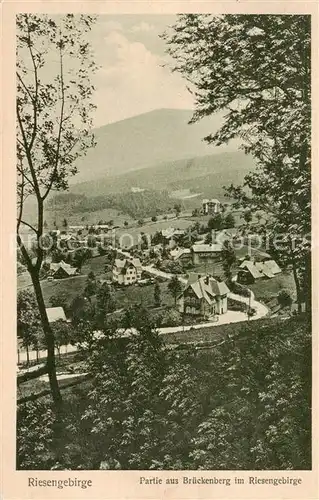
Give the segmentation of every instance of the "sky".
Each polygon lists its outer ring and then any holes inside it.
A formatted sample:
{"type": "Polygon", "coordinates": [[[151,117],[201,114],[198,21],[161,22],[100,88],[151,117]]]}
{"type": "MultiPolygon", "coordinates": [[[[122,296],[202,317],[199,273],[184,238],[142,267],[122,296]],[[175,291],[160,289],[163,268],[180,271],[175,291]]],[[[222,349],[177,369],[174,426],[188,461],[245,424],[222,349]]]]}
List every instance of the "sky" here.
{"type": "Polygon", "coordinates": [[[96,61],[100,68],[94,78],[96,90],[94,101],[97,106],[93,123],[97,127],[156,109],[165,108],[193,109],[193,98],[186,88],[186,82],[177,74],[170,71],[168,67],[162,66],[169,61],[169,56],[165,52],[165,42],[159,36],[170,24],[174,23],[175,16],[161,15],[132,15],[110,16],[104,15],[99,17],[90,35],[92,47],[95,52],[96,61]]]}

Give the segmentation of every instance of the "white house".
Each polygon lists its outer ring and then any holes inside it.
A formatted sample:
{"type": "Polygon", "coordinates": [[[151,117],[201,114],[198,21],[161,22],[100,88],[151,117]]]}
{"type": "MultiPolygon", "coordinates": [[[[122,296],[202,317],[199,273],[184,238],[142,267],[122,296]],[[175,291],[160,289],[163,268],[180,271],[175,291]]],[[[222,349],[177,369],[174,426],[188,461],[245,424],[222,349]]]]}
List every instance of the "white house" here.
{"type": "Polygon", "coordinates": [[[140,260],[137,258],[133,258],[131,259],[116,259],[113,268],[113,281],[119,284],[128,285],[135,283],[141,279],[142,268],[140,260]]]}
{"type": "Polygon", "coordinates": [[[229,291],[227,285],[223,282],[219,282],[211,276],[203,276],[192,273],[189,278],[186,288],[178,298],[179,313],[186,314],[207,317],[217,314],[219,315],[226,313],[228,308],[227,299],[229,291]]]}
{"type": "Polygon", "coordinates": [[[203,199],[202,202],[202,210],[203,214],[207,215],[210,214],[215,214],[220,212],[221,205],[218,199],[210,199],[212,200],[207,199],[203,199]]]}

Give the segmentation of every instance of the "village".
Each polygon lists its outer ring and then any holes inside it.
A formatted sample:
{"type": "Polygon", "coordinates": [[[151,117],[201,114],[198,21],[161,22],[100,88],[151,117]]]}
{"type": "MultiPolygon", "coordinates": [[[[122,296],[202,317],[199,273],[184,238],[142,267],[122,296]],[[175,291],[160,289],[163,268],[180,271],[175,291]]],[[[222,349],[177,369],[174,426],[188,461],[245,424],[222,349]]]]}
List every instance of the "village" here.
{"type": "MultiPolygon", "coordinates": [[[[289,269],[282,270],[278,264],[262,247],[255,244],[253,215],[244,211],[235,211],[231,204],[223,205],[217,199],[210,200],[204,199],[199,207],[191,214],[179,213],[177,217],[157,219],[146,223],[153,230],[147,233],[137,221],[135,225],[119,227],[113,220],[110,224],[74,225],[64,225],[60,228],[46,229],[54,244],[46,254],[42,267],[42,285],[50,323],[61,321],[71,322],[86,309],[85,301],[79,309],[79,297],[89,300],[98,293],[99,288],[107,287],[115,302],[108,314],[115,314],[127,307],[142,304],[153,310],[158,320],[159,331],[163,334],[192,328],[227,324],[264,317],[295,314],[297,309],[293,291],[293,280],[289,269]]],[[[18,356],[19,362],[27,357],[21,341],[18,356]]],[[[28,359],[38,358],[40,353],[30,349],[28,359]]],[[[20,273],[22,289],[29,287],[23,280],[25,273],[20,273]]],[[[63,348],[70,351],[72,345],[63,348]]]]}
{"type": "MultiPolygon", "coordinates": [[[[9,128],[4,127],[8,172],[16,169],[16,186],[4,175],[4,201],[16,191],[16,220],[12,226],[11,205],[5,203],[3,248],[6,254],[2,306],[4,321],[3,349],[10,380],[14,375],[15,390],[5,392],[6,408],[15,404],[15,418],[8,414],[4,453],[8,479],[14,471],[101,471],[106,481],[111,471],[150,471],[156,477],[174,471],[174,482],[164,481],[157,497],[181,497],[174,483],[179,473],[191,474],[194,485],[204,472],[214,471],[240,486],[245,471],[313,472],[312,422],[313,370],[313,260],[311,150],[311,61],[312,15],[294,12],[292,7],[283,14],[235,13],[175,13],[163,7],[156,12],[123,14],[115,8],[93,14],[85,11],[60,13],[22,12],[7,18],[15,29],[15,101],[5,123],[15,123],[16,142],[9,128]],[[12,278],[16,283],[15,301],[11,293],[12,278]],[[17,434],[12,445],[12,421],[17,434]]],[[[133,490],[128,491],[117,473],[117,495],[130,499],[133,490]]],[[[308,474],[303,484],[313,497],[314,476],[308,474]]],[[[15,481],[6,490],[7,498],[19,497],[15,481]]],[[[209,497],[219,496],[217,490],[206,491],[209,497]]],[[[288,488],[278,495],[289,498],[288,488]]]]}

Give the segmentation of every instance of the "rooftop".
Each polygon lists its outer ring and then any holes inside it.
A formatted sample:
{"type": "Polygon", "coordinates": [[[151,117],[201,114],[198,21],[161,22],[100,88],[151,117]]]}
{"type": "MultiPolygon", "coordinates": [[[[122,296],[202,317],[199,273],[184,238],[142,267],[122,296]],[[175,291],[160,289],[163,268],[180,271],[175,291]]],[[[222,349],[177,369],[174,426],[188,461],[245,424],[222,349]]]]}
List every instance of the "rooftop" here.
{"type": "Polygon", "coordinates": [[[59,320],[67,321],[63,307],[49,307],[51,308],[46,308],[47,315],[48,317],[49,323],[52,323],[59,320]]]}
{"type": "Polygon", "coordinates": [[[221,252],[222,250],[222,245],[218,244],[198,244],[192,246],[192,251],[196,253],[214,253],[221,252]]]}
{"type": "Polygon", "coordinates": [[[227,286],[224,282],[219,282],[210,276],[204,276],[196,275],[196,273],[191,273],[186,287],[183,293],[188,289],[191,288],[199,299],[203,299],[210,304],[211,304],[214,297],[228,294],[229,290],[227,286]]]}

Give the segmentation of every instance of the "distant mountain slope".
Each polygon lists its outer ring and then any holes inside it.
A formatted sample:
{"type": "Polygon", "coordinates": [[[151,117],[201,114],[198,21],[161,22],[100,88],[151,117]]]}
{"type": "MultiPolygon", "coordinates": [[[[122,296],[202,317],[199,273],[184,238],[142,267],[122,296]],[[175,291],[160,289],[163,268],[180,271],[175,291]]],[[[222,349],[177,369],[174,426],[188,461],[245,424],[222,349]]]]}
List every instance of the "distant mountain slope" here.
{"type": "Polygon", "coordinates": [[[134,187],[148,189],[173,191],[183,189],[189,189],[193,192],[199,192],[206,196],[224,197],[223,186],[232,183],[241,183],[248,172],[254,168],[254,160],[250,157],[241,152],[227,152],[223,153],[161,163],[148,168],[141,169],[117,176],[106,177],[92,181],[76,184],[71,187],[71,192],[94,196],[129,191],[134,187]]]}
{"type": "Polygon", "coordinates": [[[74,178],[70,179],[72,184],[110,175],[115,175],[142,168],[162,162],[218,153],[222,151],[232,151],[236,149],[235,143],[230,144],[219,148],[207,145],[203,140],[205,136],[216,131],[222,123],[222,115],[218,114],[204,119],[195,124],[189,125],[188,123],[194,113],[190,110],[160,109],[100,127],[94,131],[97,144],[95,148],[90,149],[86,157],[80,159],[77,164],[79,172],[74,178]]]}

